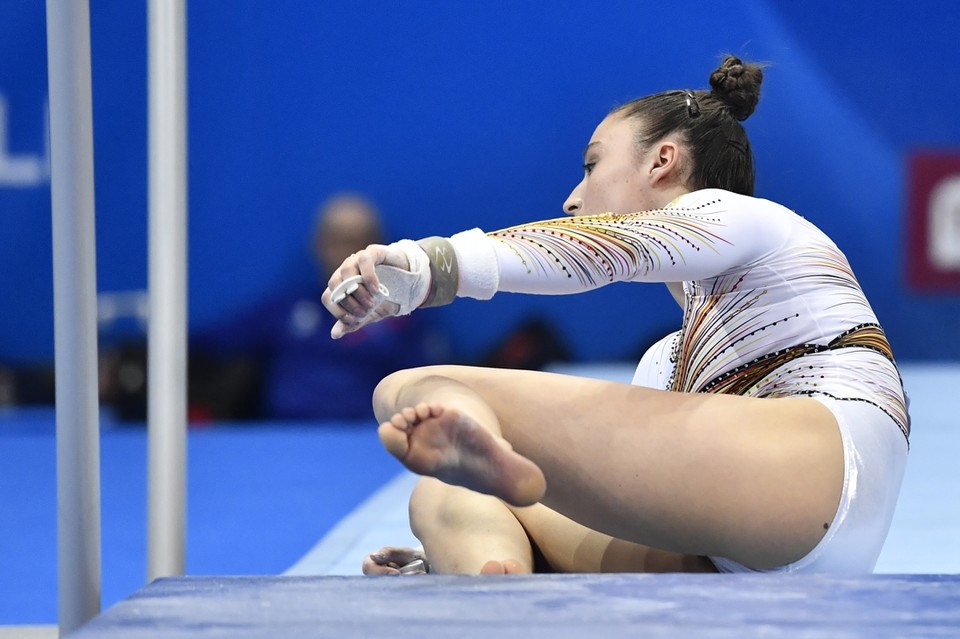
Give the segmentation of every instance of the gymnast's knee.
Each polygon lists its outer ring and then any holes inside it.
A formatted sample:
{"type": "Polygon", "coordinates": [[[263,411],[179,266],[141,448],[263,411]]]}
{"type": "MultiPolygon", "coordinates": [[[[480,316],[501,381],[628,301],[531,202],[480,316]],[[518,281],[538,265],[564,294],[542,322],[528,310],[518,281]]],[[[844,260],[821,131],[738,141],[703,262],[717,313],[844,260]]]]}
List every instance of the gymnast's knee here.
{"type": "Polygon", "coordinates": [[[463,500],[459,499],[459,493],[465,490],[448,485],[434,478],[426,477],[420,479],[411,494],[408,513],[412,532],[421,540],[423,535],[443,529],[448,532],[462,528],[471,521],[471,509],[464,507],[463,500]]]}
{"type": "Polygon", "coordinates": [[[438,496],[433,485],[436,481],[432,478],[421,478],[417,483],[410,497],[408,514],[412,532],[420,539],[425,527],[434,525],[436,520],[436,509],[438,496]]]}

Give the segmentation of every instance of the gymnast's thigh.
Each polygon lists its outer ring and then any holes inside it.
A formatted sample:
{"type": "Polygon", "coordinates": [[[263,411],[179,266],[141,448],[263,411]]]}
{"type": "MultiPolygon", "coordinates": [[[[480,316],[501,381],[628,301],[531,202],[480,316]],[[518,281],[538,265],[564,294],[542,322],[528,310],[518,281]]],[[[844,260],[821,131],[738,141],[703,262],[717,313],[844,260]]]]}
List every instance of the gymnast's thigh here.
{"type": "Polygon", "coordinates": [[[391,378],[382,405],[427,401],[480,406],[496,423],[481,418],[542,469],[548,482],[543,504],[594,530],[635,543],[683,554],[725,556],[760,569],[799,560],[820,541],[837,508],[843,481],[843,454],[839,430],[833,415],[820,402],[807,398],[761,399],[735,396],[669,392],[606,381],[531,371],[442,366],[404,372],[391,378]]]}

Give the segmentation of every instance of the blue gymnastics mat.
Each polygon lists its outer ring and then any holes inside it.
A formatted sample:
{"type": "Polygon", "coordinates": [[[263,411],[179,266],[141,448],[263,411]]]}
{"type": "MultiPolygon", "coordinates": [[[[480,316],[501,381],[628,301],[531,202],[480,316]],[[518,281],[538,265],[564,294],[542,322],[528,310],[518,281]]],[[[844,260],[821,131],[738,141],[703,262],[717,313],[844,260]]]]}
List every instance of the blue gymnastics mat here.
{"type": "Polygon", "coordinates": [[[960,635],[960,576],[880,576],[847,578],[812,575],[590,575],[359,577],[192,577],[159,579],[71,634],[70,639],[228,638],[233,639],[366,638],[477,638],[670,637],[729,638],[755,637],[851,638],[954,637],[960,635]]]}

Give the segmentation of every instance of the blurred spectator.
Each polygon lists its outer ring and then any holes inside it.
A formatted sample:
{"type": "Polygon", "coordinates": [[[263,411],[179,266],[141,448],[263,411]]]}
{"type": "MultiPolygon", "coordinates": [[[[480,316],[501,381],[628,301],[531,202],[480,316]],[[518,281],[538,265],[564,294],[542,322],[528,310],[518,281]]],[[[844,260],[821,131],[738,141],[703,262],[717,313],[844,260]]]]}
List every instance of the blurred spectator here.
{"type": "Polygon", "coordinates": [[[444,358],[446,341],[420,317],[396,317],[334,341],[329,335],[334,321],[319,301],[331,273],[346,257],[368,245],[385,241],[379,214],[373,204],[358,195],[346,194],[333,197],[319,208],[314,232],[313,251],[318,271],[315,285],[305,290],[295,291],[266,300],[222,325],[215,326],[193,336],[190,347],[190,393],[191,415],[194,420],[253,417],[272,419],[372,419],[371,397],[374,387],[385,375],[398,369],[434,363],[444,358]]]}
{"type": "Polygon", "coordinates": [[[0,408],[22,405],[55,405],[55,378],[53,364],[35,364],[0,364],[0,408]]]}
{"type": "Polygon", "coordinates": [[[480,362],[481,366],[515,369],[542,370],[553,364],[569,362],[572,358],[570,350],[557,328],[546,317],[532,316],[521,322],[519,326],[506,335],[480,362]]]}

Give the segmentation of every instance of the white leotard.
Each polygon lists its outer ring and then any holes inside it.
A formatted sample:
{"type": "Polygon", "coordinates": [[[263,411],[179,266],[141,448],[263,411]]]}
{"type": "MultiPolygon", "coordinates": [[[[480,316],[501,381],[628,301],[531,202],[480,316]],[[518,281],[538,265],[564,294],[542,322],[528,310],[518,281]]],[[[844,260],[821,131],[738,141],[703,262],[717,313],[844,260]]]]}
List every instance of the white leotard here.
{"type": "Polygon", "coordinates": [[[571,294],[618,282],[684,282],[685,302],[682,328],[670,348],[671,373],[664,386],[675,391],[724,393],[760,397],[809,395],[869,403],[889,415],[907,438],[909,426],[902,383],[889,344],[844,255],[825,234],[797,214],[774,202],[712,188],[685,194],[662,209],[625,215],[608,214],[557,219],[517,226],[492,233],[469,233],[451,237],[461,262],[461,294],[488,298],[495,290],[539,294],[571,294]],[[474,267],[477,255],[496,255],[497,272],[490,278],[490,266],[474,267]],[[483,272],[484,282],[470,282],[472,271],[483,272]]]}

